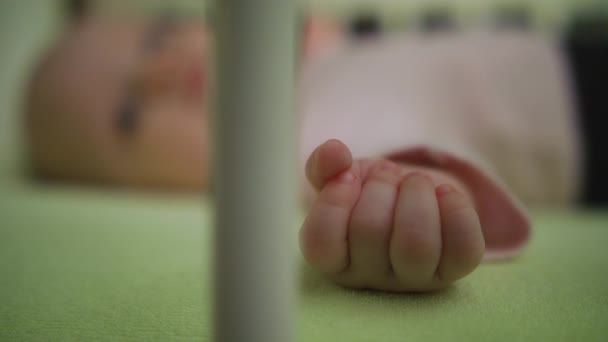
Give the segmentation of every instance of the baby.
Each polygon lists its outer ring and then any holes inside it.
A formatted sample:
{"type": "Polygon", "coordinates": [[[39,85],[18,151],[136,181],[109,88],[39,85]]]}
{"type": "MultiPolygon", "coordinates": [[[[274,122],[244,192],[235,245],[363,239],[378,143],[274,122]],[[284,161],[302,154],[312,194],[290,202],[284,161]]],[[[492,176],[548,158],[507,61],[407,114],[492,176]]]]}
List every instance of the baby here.
{"type": "MultiPolygon", "coordinates": [[[[313,267],[343,286],[391,291],[428,291],[441,289],[472,272],[483,259],[516,256],[530,236],[530,223],[514,194],[528,203],[566,203],[576,198],[578,186],[578,144],[563,64],[554,48],[544,40],[521,34],[494,35],[479,33],[422,38],[413,34],[388,37],[349,37],[336,23],[313,17],[306,26],[298,95],[301,159],[311,191],[309,212],[299,235],[302,254],[313,267]]],[[[210,116],[206,107],[208,63],[211,36],[204,25],[163,19],[154,22],[90,17],[73,24],[35,70],[28,93],[26,129],[33,170],[42,177],[134,186],[179,189],[198,189],[210,186],[210,116]]]]}

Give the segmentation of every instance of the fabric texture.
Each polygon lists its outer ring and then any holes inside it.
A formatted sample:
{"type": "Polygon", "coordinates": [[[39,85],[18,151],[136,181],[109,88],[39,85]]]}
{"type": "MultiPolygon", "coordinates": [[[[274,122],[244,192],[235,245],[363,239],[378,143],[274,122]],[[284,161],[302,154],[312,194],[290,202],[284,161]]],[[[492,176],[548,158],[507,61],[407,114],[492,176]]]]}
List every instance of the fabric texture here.
{"type": "MultiPolygon", "coordinates": [[[[211,242],[211,208],[207,199],[93,190],[61,187],[15,185],[0,191],[0,341],[63,340],[107,340],[124,341],[210,340],[211,317],[209,311],[211,303],[209,261],[211,242]]],[[[297,341],[395,341],[414,340],[437,341],[521,341],[604,341],[608,338],[608,274],[603,271],[608,257],[608,212],[547,211],[534,213],[534,235],[523,255],[509,262],[484,264],[470,276],[441,293],[418,295],[354,291],[335,286],[307,268],[297,259],[301,278],[298,282],[297,341]]],[[[294,222],[294,242],[298,223],[294,222]]]]}

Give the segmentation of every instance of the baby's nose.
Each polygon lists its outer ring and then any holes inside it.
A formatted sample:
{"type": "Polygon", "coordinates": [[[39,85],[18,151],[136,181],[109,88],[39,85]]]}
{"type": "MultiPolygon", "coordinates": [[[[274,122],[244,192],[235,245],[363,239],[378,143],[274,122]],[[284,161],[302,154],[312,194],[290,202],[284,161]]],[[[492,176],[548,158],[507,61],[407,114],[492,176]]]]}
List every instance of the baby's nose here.
{"type": "Polygon", "coordinates": [[[137,87],[139,92],[145,95],[157,95],[169,92],[177,88],[180,67],[179,67],[178,63],[164,59],[156,59],[147,62],[142,65],[137,78],[137,87]]]}

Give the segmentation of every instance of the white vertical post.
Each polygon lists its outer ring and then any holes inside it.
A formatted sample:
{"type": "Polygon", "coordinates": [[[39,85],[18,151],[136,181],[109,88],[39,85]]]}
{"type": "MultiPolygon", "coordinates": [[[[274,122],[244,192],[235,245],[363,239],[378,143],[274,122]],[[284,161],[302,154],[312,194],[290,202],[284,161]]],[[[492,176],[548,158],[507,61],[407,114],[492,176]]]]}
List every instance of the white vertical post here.
{"type": "Polygon", "coordinates": [[[297,206],[296,143],[294,112],[294,85],[296,38],[295,2],[291,0],[218,0],[215,7],[217,84],[214,129],[215,153],[214,190],[217,209],[216,213],[214,269],[214,337],[216,341],[286,342],[292,340],[293,328],[293,293],[292,256],[295,237],[293,228],[297,206]]]}

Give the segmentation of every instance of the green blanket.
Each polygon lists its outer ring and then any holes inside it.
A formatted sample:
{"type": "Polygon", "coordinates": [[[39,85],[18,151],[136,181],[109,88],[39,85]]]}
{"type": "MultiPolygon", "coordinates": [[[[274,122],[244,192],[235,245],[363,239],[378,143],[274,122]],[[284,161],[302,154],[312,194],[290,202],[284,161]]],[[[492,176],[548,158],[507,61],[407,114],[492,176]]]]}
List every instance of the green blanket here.
{"type": "MultiPolygon", "coordinates": [[[[211,207],[208,200],[192,197],[142,194],[44,186],[15,185],[6,187],[0,197],[0,341],[29,340],[208,340],[210,335],[209,250],[211,207]]],[[[298,283],[297,332],[300,341],[403,341],[407,339],[434,341],[477,340],[608,341],[608,277],[605,263],[608,259],[608,212],[547,211],[535,213],[535,234],[525,254],[511,262],[484,265],[471,276],[445,291],[435,294],[415,295],[354,291],[335,286],[305,267],[300,266],[298,283]]]]}

